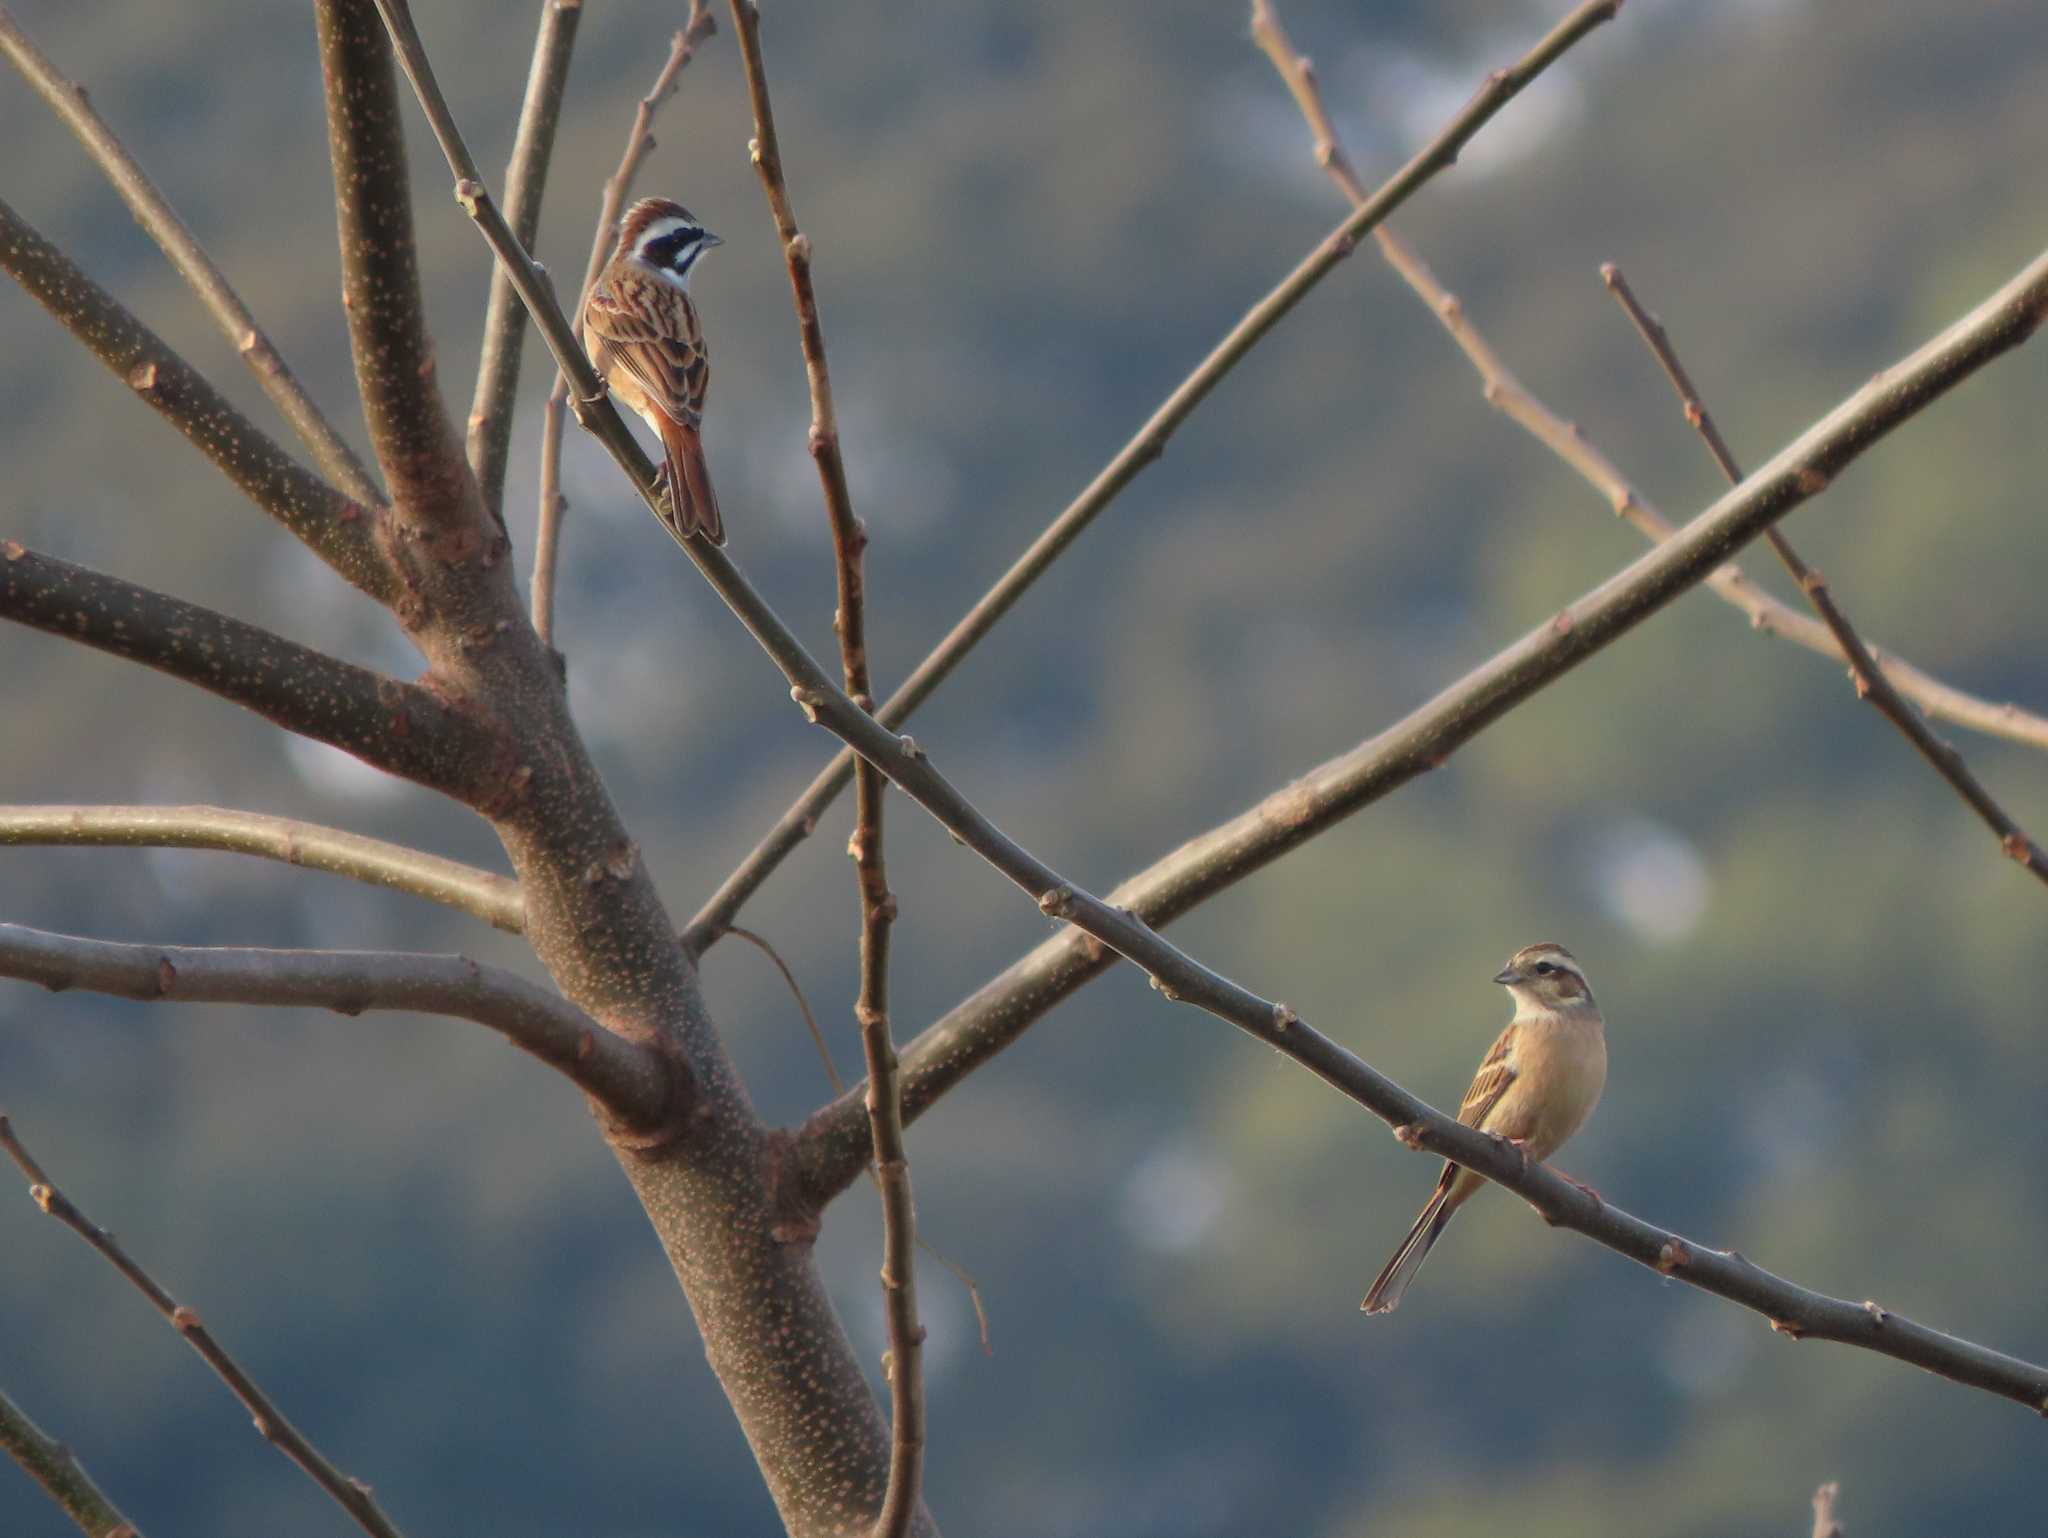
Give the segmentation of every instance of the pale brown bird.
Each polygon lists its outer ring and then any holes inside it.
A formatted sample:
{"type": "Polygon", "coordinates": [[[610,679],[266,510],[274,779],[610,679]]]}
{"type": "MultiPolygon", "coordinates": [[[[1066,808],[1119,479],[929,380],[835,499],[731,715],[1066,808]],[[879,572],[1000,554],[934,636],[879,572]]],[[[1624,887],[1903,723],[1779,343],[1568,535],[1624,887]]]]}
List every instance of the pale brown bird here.
{"type": "MultiPolygon", "coordinates": [[[[1517,1012],[1486,1055],[1457,1115],[1461,1123],[1515,1142],[1531,1160],[1546,1160],[1586,1121],[1602,1093],[1608,1065],[1603,1022],[1582,969],[1562,946],[1541,942],[1518,951],[1494,980],[1510,990],[1517,1012]]],[[[1486,1182],[1481,1176],[1448,1162],[1428,1203],[1363,1300],[1367,1313],[1391,1312],[1456,1211],[1486,1182]]]]}
{"type": "Polygon", "coordinates": [[[715,546],[724,544],[722,517],[708,473],[700,433],[709,375],[708,357],[697,312],[687,288],[697,258],[721,242],[679,203],[651,197],[637,202],[621,220],[616,248],[584,305],[584,321],[591,359],[620,403],[637,413],[662,439],[668,504],[667,527],[680,540],[699,534],[715,546]]]}

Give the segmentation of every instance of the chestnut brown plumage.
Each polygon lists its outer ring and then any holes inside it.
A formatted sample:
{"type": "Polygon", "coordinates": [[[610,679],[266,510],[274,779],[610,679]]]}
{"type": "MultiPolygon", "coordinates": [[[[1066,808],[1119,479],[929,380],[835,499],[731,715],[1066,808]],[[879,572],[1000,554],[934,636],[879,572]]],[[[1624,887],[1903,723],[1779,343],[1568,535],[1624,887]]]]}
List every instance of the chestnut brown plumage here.
{"type": "Polygon", "coordinates": [[[666,525],[679,540],[699,535],[716,545],[724,544],[724,526],[703,451],[701,427],[709,376],[708,356],[697,311],[687,289],[693,265],[704,252],[723,242],[677,202],[652,197],[636,203],[621,220],[614,253],[585,302],[584,320],[591,358],[620,402],[643,418],[662,440],[668,509],[666,525]]]}

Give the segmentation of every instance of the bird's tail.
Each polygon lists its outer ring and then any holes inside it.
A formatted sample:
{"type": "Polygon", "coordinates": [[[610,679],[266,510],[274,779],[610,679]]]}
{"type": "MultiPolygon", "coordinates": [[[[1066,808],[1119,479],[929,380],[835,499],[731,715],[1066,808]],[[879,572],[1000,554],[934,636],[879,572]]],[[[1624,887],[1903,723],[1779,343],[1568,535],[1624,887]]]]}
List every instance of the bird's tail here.
{"type": "Polygon", "coordinates": [[[710,480],[699,431],[695,426],[670,420],[662,424],[666,458],[664,467],[669,495],[672,532],[682,539],[698,534],[714,545],[722,546],[726,541],[720,508],[710,480]]]}
{"type": "Polygon", "coordinates": [[[1437,1188],[1397,1250],[1372,1285],[1362,1304],[1363,1311],[1372,1314],[1391,1312],[1399,1303],[1409,1284],[1456,1211],[1449,1201],[1458,1168],[1448,1165],[1437,1188]]]}

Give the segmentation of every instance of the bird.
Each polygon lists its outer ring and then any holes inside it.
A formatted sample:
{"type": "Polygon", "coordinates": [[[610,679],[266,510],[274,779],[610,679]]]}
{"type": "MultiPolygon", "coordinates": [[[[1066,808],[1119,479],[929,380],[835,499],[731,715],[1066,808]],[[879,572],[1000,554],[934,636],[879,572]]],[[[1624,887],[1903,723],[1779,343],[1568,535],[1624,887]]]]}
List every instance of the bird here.
{"type": "Polygon", "coordinates": [[[709,376],[708,356],[696,307],[688,293],[692,268],[704,253],[724,242],[680,204],[662,197],[638,200],[620,220],[615,249],[584,302],[583,316],[591,360],[619,401],[640,416],[662,439],[667,510],[662,522],[680,542],[697,535],[717,546],[725,542],[724,526],[704,456],[701,427],[709,376]]]}
{"type": "MultiPolygon", "coordinates": [[[[1587,1120],[1604,1088],[1608,1065],[1603,1021],[1582,968],[1564,947],[1547,941],[1520,949],[1493,980],[1511,991],[1515,1015],[1484,1058],[1457,1114],[1459,1122],[1513,1143],[1529,1158],[1541,1161],[1557,1151],[1587,1120]]],[[[1481,1176],[1448,1161],[1428,1202],[1366,1296],[1361,1308],[1371,1314],[1392,1312],[1452,1216],[1485,1182],[1481,1176]]]]}

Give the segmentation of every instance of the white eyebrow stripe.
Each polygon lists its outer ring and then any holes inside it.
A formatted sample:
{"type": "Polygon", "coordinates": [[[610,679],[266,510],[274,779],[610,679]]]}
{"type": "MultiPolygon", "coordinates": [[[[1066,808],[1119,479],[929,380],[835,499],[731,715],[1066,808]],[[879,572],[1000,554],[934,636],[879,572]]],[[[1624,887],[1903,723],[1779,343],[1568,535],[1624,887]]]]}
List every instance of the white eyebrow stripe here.
{"type": "Polygon", "coordinates": [[[642,244],[651,243],[692,227],[685,221],[674,216],[665,216],[652,222],[640,233],[639,240],[642,244]]]}

